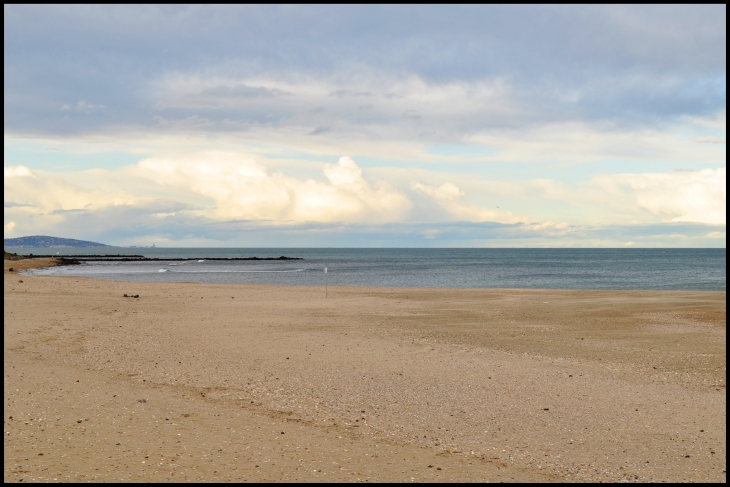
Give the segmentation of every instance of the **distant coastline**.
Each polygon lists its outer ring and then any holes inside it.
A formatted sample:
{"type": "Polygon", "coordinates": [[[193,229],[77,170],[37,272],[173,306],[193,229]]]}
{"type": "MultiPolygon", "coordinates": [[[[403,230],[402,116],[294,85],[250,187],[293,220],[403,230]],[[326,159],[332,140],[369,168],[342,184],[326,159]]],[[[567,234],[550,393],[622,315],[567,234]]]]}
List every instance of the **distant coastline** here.
{"type": "Polygon", "coordinates": [[[101,243],[89,241],[48,236],[27,236],[15,238],[4,238],[4,248],[38,248],[61,247],[89,248],[90,247],[110,247],[109,245],[101,243]]]}

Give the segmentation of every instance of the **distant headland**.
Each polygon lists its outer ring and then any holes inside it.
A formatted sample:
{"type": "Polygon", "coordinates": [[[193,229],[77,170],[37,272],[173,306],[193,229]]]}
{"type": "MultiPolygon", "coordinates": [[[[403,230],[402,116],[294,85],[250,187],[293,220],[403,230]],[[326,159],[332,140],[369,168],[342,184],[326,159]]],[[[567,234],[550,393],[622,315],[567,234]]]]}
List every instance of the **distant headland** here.
{"type": "Polygon", "coordinates": [[[9,248],[22,248],[26,247],[35,248],[62,247],[74,247],[78,248],[93,247],[111,247],[103,243],[81,240],[55,237],[51,236],[27,236],[16,238],[4,238],[4,247],[9,248]]]}

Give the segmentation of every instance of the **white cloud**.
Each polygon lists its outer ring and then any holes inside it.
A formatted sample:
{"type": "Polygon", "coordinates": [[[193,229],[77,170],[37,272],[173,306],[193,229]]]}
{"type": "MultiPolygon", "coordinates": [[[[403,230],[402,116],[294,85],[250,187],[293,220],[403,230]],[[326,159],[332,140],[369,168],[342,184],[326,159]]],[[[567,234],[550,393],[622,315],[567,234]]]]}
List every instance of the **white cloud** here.
{"type": "Polygon", "coordinates": [[[437,200],[443,201],[444,200],[450,200],[464,196],[465,193],[456,186],[449,182],[443,183],[440,187],[436,188],[431,187],[415,181],[412,186],[414,190],[431,196],[437,200]]]}
{"type": "Polygon", "coordinates": [[[70,183],[53,174],[47,175],[41,172],[34,173],[24,166],[4,166],[4,201],[12,201],[17,211],[24,214],[49,214],[59,211],[83,210],[94,211],[110,206],[137,203],[140,199],[125,191],[104,189],[100,187],[89,188],[70,183]]]}
{"type": "Polygon", "coordinates": [[[153,119],[157,122],[157,126],[159,127],[182,130],[193,130],[203,128],[212,125],[212,122],[206,118],[199,117],[198,114],[181,119],[169,119],[159,116],[154,116],[153,119]]]}
{"type": "Polygon", "coordinates": [[[498,161],[553,163],[560,165],[573,165],[612,160],[645,161],[673,161],[715,165],[725,160],[724,138],[707,135],[690,139],[683,133],[693,130],[717,130],[711,126],[716,118],[710,118],[674,121],[662,127],[650,127],[642,128],[618,126],[611,122],[595,122],[577,121],[548,123],[512,130],[497,130],[481,131],[465,137],[465,141],[495,150],[495,155],[484,159],[498,161]]]}
{"type": "Polygon", "coordinates": [[[427,239],[435,239],[439,234],[443,233],[443,230],[442,230],[430,228],[422,231],[421,234],[427,239]]]}
{"type": "Polygon", "coordinates": [[[526,218],[518,217],[509,212],[500,212],[486,209],[477,205],[463,201],[462,197],[465,196],[465,192],[452,183],[446,182],[437,187],[429,186],[419,182],[413,182],[411,188],[416,192],[430,196],[438,204],[451,215],[453,219],[458,221],[481,222],[515,223],[522,222],[524,223],[530,221],[526,218]]]}
{"type": "Polygon", "coordinates": [[[724,137],[702,136],[703,137],[698,137],[692,140],[699,143],[714,144],[726,144],[726,138],[724,137]]]}
{"type": "Polygon", "coordinates": [[[99,104],[98,105],[94,104],[88,103],[80,99],[74,107],[68,104],[62,104],[61,111],[73,110],[77,112],[83,112],[87,114],[94,110],[99,110],[108,108],[107,106],[99,104]]]}
{"type": "Polygon", "coordinates": [[[23,177],[34,176],[28,167],[22,165],[14,166],[10,166],[4,165],[4,178],[23,177]]]}
{"type": "Polygon", "coordinates": [[[705,117],[687,117],[691,122],[701,126],[716,130],[726,131],[726,109],[724,108],[717,111],[713,116],[705,117]]]}
{"type": "Polygon", "coordinates": [[[266,168],[252,160],[230,153],[210,153],[162,158],[150,158],[140,161],[134,170],[138,176],[150,179],[161,185],[171,186],[212,199],[215,203],[215,208],[202,212],[207,216],[218,220],[229,219],[271,220],[279,223],[312,221],[317,222],[349,221],[374,222],[386,222],[399,221],[411,205],[410,201],[400,192],[382,180],[372,184],[365,180],[361,170],[350,157],[341,157],[336,165],[325,165],[324,172],[328,182],[288,177],[280,172],[270,173],[266,168]]]}
{"type": "Polygon", "coordinates": [[[11,221],[6,224],[4,224],[4,234],[7,235],[11,233],[16,226],[16,223],[13,221],[11,221]]]}
{"type": "Polygon", "coordinates": [[[700,171],[688,172],[629,174],[604,175],[595,177],[586,184],[582,198],[595,203],[610,205],[617,209],[631,209],[644,210],[661,217],[663,221],[680,222],[693,222],[726,225],[726,167],[715,169],[704,169],[700,171]]]}

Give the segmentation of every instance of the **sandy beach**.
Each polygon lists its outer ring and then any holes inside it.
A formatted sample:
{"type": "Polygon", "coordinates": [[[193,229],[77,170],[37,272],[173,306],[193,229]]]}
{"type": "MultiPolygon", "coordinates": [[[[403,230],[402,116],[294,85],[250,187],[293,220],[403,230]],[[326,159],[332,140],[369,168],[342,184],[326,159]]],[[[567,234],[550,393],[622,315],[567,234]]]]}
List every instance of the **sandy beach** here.
{"type": "Polygon", "coordinates": [[[73,277],[35,277],[17,273],[42,262],[5,261],[4,282],[4,478],[5,482],[54,481],[533,481],[726,482],[726,297],[724,292],[580,291],[492,289],[410,289],[330,287],[328,299],[322,287],[115,282],[73,277]]]}

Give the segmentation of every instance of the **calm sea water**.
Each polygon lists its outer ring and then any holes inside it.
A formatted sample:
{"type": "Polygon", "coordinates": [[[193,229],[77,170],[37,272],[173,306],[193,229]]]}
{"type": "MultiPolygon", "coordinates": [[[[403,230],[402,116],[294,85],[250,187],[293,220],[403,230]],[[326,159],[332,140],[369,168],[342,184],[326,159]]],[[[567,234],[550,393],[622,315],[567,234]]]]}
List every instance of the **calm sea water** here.
{"type": "Polygon", "coordinates": [[[169,262],[129,262],[93,263],[33,271],[40,275],[82,276],[113,280],[155,282],[185,282],[245,284],[325,285],[323,267],[328,267],[327,279],[330,285],[344,285],[390,287],[505,288],[679,290],[726,291],[726,249],[304,249],[138,248],[60,249],[23,249],[21,253],[50,254],[134,254],[160,258],[195,257],[205,261],[169,262]],[[210,257],[277,257],[282,255],[305,258],[300,261],[238,261],[224,262],[203,260],[210,257]]]}

